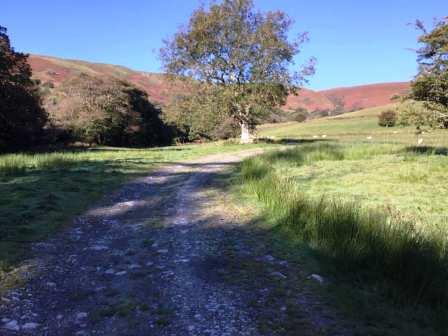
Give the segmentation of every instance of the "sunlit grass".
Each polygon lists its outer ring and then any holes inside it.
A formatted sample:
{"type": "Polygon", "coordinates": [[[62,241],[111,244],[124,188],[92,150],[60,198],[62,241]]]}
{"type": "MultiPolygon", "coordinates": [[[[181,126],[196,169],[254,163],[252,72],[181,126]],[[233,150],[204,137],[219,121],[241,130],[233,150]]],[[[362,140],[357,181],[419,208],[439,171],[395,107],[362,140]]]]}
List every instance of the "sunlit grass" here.
{"type": "Polygon", "coordinates": [[[262,144],[246,146],[221,142],[199,145],[190,145],[148,149],[96,148],[92,149],[49,153],[0,155],[0,274],[16,266],[26,255],[30,243],[43,239],[53,233],[71,218],[84,211],[103,195],[129,180],[149,173],[153,169],[165,163],[175,163],[207,155],[266,146],[262,144]]]}
{"type": "Polygon", "coordinates": [[[273,223],[283,228],[291,237],[307,243],[315,250],[349,268],[367,271],[378,278],[384,277],[403,291],[397,294],[410,297],[415,301],[447,302],[448,256],[448,212],[446,208],[448,190],[445,184],[448,165],[448,156],[435,154],[430,148],[424,151],[396,144],[350,144],[319,143],[301,145],[289,150],[269,153],[244,161],[240,169],[246,191],[254,195],[264,206],[273,223]]]}

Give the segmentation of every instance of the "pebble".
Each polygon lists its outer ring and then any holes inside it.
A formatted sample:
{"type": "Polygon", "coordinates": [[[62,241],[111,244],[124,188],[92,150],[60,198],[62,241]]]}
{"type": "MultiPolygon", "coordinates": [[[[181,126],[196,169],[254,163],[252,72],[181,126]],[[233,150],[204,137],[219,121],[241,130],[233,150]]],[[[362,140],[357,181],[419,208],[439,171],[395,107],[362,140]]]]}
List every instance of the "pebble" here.
{"type": "Polygon", "coordinates": [[[129,269],[137,269],[141,268],[141,266],[137,264],[133,264],[129,266],[129,269]]]}
{"type": "Polygon", "coordinates": [[[22,327],[22,329],[27,330],[32,330],[36,329],[39,325],[38,323],[32,322],[27,322],[29,323],[25,323],[22,327]]]}
{"type": "Polygon", "coordinates": [[[15,320],[10,320],[10,321],[5,324],[4,324],[3,328],[8,330],[15,331],[19,331],[20,329],[20,327],[17,321],[15,320]]]}
{"type": "Polygon", "coordinates": [[[107,250],[109,248],[103,245],[95,245],[89,248],[92,250],[97,251],[107,250]]]}
{"type": "Polygon", "coordinates": [[[287,276],[280,272],[274,272],[271,274],[277,277],[279,277],[285,279],[287,278],[287,276]]]}
{"type": "Polygon", "coordinates": [[[321,276],[317,274],[313,274],[308,278],[311,279],[312,279],[320,283],[321,284],[325,283],[324,282],[324,278],[321,276]]]}
{"type": "Polygon", "coordinates": [[[127,274],[127,271],[121,271],[114,274],[117,276],[122,276],[127,274]]]}
{"type": "Polygon", "coordinates": [[[88,314],[85,312],[79,312],[81,313],[77,313],[76,318],[76,320],[81,320],[87,318],[88,314]]]}
{"type": "Polygon", "coordinates": [[[150,262],[152,261],[148,262],[147,261],[146,266],[150,266],[154,265],[154,262],[150,262]]]}
{"type": "Polygon", "coordinates": [[[115,274],[115,270],[113,269],[109,269],[105,271],[105,274],[110,274],[108,275],[115,274]]]}

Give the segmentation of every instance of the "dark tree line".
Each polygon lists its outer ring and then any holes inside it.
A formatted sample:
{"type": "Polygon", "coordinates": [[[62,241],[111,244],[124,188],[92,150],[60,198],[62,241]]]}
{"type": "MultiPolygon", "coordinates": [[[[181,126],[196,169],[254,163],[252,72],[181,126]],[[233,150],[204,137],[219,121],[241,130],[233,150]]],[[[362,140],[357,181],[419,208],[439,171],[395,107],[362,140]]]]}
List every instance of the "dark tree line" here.
{"type": "Polygon", "coordinates": [[[47,121],[47,114],[41,106],[41,102],[36,84],[31,78],[31,69],[27,61],[28,55],[17,52],[12,48],[7,32],[6,28],[0,26],[0,151],[22,149],[38,142],[42,134],[43,128],[47,121]]]}
{"type": "Polygon", "coordinates": [[[180,136],[176,128],[166,124],[161,116],[161,110],[150,102],[146,93],[128,83],[106,76],[99,78],[83,74],[68,79],[56,87],[47,83],[41,85],[32,79],[32,69],[27,61],[28,55],[14,51],[5,27],[0,26],[0,152],[9,152],[31,148],[37,145],[58,144],[79,141],[91,144],[144,147],[171,144],[174,138],[180,136]]]}

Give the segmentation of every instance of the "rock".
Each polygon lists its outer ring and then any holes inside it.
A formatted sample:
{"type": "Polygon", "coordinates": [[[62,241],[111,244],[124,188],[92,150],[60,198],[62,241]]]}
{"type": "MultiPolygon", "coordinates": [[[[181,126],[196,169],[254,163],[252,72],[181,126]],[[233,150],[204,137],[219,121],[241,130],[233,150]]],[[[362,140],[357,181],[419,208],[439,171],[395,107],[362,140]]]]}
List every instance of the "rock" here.
{"type": "Polygon", "coordinates": [[[76,314],[76,319],[79,323],[79,321],[84,319],[87,318],[88,314],[85,312],[80,312],[76,314]]]}
{"type": "Polygon", "coordinates": [[[63,317],[63,315],[62,314],[58,314],[56,317],[57,320],[61,320],[63,317]]]}
{"type": "Polygon", "coordinates": [[[196,329],[195,328],[194,326],[188,326],[188,331],[190,331],[190,332],[196,329]]]}
{"type": "Polygon", "coordinates": [[[3,328],[7,330],[14,331],[19,331],[20,329],[20,327],[17,321],[15,320],[10,320],[10,321],[3,325],[3,328]]]}
{"type": "Polygon", "coordinates": [[[106,274],[110,275],[115,274],[115,270],[113,269],[109,269],[105,271],[105,275],[106,274]]]}
{"type": "Polygon", "coordinates": [[[11,319],[7,318],[2,318],[1,321],[3,323],[7,323],[11,321],[11,319]]]}
{"type": "Polygon", "coordinates": [[[140,269],[141,267],[141,266],[137,264],[133,264],[129,266],[129,269],[140,269]]]}
{"type": "Polygon", "coordinates": [[[122,276],[127,274],[127,271],[121,271],[114,274],[117,276],[122,276]]]}
{"type": "Polygon", "coordinates": [[[273,272],[272,275],[273,275],[280,278],[285,279],[287,278],[287,276],[280,272],[273,272]]]}
{"type": "Polygon", "coordinates": [[[92,250],[97,251],[107,250],[108,248],[107,246],[101,245],[95,245],[89,248],[92,250]]]}
{"type": "Polygon", "coordinates": [[[271,255],[266,255],[265,257],[264,255],[264,259],[269,262],[274,262],[275,258],[271,255]]]}
{"type": "Polygon", "coordinates": [[[323,277],[317,274],[313,274],[309,276],[309,280],[310,279],[317,281],[318,283],[323,284],[325,281],[323,277]]]}
{"type": "Polygon", "coordinates": [[[29,331],[32,330],[36,329],[39,325],[38,323],[32,322],[27,322],[29,323],[25,323],[22,327],[22,329],[29,331]]]}
{"type": "Polygon", "coordinates": [[[154,265],[154,263],[150,261],[151,262],[147,262],[146,265],[146,266],[150,266],[154,265]]]}

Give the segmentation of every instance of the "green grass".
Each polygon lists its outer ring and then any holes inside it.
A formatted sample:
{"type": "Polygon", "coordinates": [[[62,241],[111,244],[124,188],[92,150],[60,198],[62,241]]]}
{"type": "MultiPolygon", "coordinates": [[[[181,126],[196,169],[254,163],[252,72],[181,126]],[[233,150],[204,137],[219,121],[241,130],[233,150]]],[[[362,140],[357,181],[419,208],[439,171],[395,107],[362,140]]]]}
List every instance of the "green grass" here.
{"type": "Polygon", "coordinates": [[[336,265],[341,273],[347,272],[355,275],[352,280],[358,283],[360,279],[368,284],[369,289],[381,287],[388,297],[409,304],[427,304],[445,308],[448,301],[448,210],[446,204],[448,189],[445,183],[448,171],[448,157],[428,148],[416,148],[396,144],[338,143],[323,142],[299,145],[292,149],[268,153],[244,161],[239,168],[244,192],[255,197],[264,209],[266,221],[282,232],[283,239],[304,243],[330,265],[336,265]]]}
{"type": "MultiPolygon", "coordinates": [[[[313,120],[309,122],[301,123],[292,122],[281,124],[270,124],[261,126],[258,133],[260,137],[266,137],[274,139],[302,139],[315,140],[319,139],[330,140],[334,140],[348,142],[359,141],[371,143],[403,143],[411,145],[417,144],[417,136],[414,127],[396,127],[388,128],[378,126],[378,114],[384,110],[393,106],[371,108],[344,114],[337,116],[313,120]]],[[[448,137],[444,130],[435,130],[418,136],[423,139],[424,145],[431,146],[448,146],[448,137]]]]}
{"type": "Polygon", "coordinates": [[[50,235],[76,215],[83,212],[104,194],[116,188],[126,181],[147,174],[156,167],[164,163],[178,162],[199,157],[204,155],[263,146],[262,144],[247,147],[228,143],[209,143],[211,144],[177,146],[152,149],[133,149],[97,148],[86,150],[36,154],[20,154],[0,155],[0,281],[4,273],[14,269],[27,255],[30,243],[43,239],[50,235]]]}

